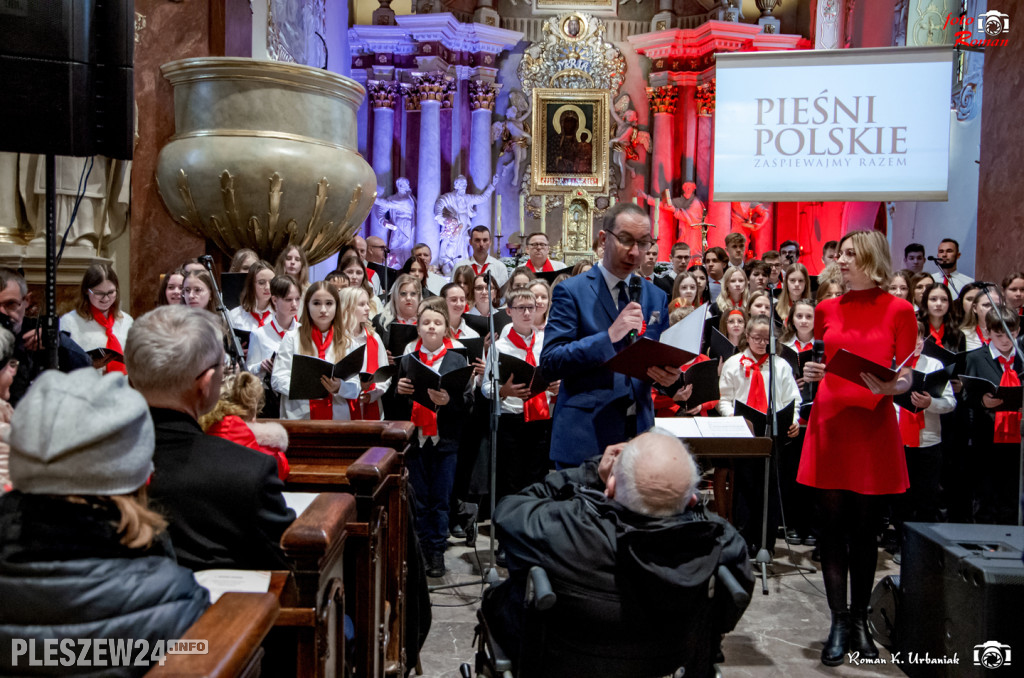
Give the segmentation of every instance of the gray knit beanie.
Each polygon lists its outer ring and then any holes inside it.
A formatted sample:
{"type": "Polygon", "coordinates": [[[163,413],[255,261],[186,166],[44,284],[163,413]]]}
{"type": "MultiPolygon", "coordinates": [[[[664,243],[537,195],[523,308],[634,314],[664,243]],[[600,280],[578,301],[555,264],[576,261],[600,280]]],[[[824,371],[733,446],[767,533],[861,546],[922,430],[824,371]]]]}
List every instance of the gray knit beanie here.
{"type": "Polygon", "coordinates": [[[9,471],[12,485],[17,490],[31,494],[82,495],[96,496],[129,494],[145,484],[153,469],[154,429],[147,403],[141,394],[130,387],[125,375],[118,373],[101,374],[92,368],[83,368],[67,374],[56,370],[45,370],[33,383],[14,411],[11,423],[9,471]]]}

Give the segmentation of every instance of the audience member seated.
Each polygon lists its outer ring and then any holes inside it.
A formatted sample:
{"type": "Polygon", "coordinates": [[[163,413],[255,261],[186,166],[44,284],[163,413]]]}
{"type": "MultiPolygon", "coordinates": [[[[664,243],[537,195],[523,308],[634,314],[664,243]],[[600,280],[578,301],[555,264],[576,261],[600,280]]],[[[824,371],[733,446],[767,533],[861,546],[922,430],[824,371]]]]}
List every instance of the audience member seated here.
{"type": "Polygon", "coordinates": [[[639,659],[647,668],[658,665],[663,676],[679,666],[663,666],[684,657],[686,675],[707,676],[722,634],[732,629],[743,610],[724,615],[725,609],[708,612],[707,583],[720,564],[726,565],[745,589],[751,592],[754,582],[747,559],[746,544],[731,525],[697,505],[698,468],[679,439],[655,428],[627,443],[614,445],[579,467],[551,473],[545,480],[502,500],[495,512],[498,537],[506,549],[510,578],[486,593],[482,609],[496,640],[516,664],[521,634],[524,589],[530,566],[543,566],[558,597],[547,632],[545,656],[557,652],[582,653],[593,661],[614,663],[625,658],[639,659]]]}
{"type": "MultiPolygon", "coordinates": [[[[101,374],[90,368],[66,374],[53,370],[44,372],[29,389],[12,418],[10,470],[15,490],[0,497],[0,652],[0,675],[58,675],[54,667],[29,666],[29,653],[19,655],[16,639],[33,644],[35,662],[43,657],[43,645],[54,639],[75,639],[75,650],[82,650],[82,639],[106,639],[108,651],[119,640],[147,641],[149,649],[167,639],[178,638],[208,608],[209,596],[187,569],[176,564],[163,517],[146,506],[146,484],[153,469],[154,430],[145,399],[130,387],[124,374],[101,374]]],[[[146,665],[101,669],[80,665],[72,669],[62,655],[59,674],[138,676],[149,670],[146,665]]],[[[140,659],[149,662],[148,651],[140,659]]]]}
{"type": "Polygon", "coordinates": [[[276,459],[217,437],[204,435],[197,419],[213,408],[219,397],[224,368],[223,335],[219,319],[210,312],[184,307],[162,306],[137,319],[129,333],[124,358],[134,386],[148,401],[155,428],[155,470],[149,490],[155,504],[170,520],[169,530],[180,563],[192,569],[227,568],[286,569],[288,565],[278,543],[282,534],[296,516],[284,503],[276,459]]]}

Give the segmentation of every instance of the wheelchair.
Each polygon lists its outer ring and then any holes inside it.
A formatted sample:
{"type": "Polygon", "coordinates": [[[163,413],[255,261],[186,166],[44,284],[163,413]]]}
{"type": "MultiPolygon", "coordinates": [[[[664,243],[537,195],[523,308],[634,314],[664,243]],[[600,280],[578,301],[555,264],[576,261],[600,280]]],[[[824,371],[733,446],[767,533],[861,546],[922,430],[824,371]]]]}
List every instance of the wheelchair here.
{"type": "MultiPolygon", "coordinates": [[[[716,628],[732,630],[749,603],[750,597],[726,566],[719,566],[702,591],[696,592],[693,605],[684,610],[659,610],[622,608],[622,615],[609,614],[609,606],[598,596],[566,586],[554,591],[546,571],[536,566],[529,569],[524,588],[522,625],[518,650],[514,657],[504,650],[494,633],[494,620],[488,618],[483,604],[477,614],[475,667],[465,663],[459,668],[462,678],[471,678],[475,669],[476,675],[486,678],[663,678],[721,678],[717,663],[723,661],[720,645],[721,637],[716,628]]],[[[617,599],[615,610],[623,602],[617,599]]]]}

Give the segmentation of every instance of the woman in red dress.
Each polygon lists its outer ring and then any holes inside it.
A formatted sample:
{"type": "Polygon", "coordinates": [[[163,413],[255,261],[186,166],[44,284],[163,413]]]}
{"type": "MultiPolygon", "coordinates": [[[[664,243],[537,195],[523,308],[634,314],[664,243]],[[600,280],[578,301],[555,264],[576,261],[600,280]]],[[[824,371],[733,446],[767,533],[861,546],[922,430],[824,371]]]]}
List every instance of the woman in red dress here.
{"type": "Polygon", "coordinates": [[[911,304],[888,293],[884,287],[892,275],[887,241],[880,232],[853,231],[840,240],[838,261],[847,293],[819,303],[815,310],[814,337],[824,341],[825,364],[810,362],[805,366],[804,379],[821,382],[810,414],[797,481],[816,489],[822,530],[819,541],[822,571],[833,622],[820,660],[828,666],[840,665],[847,652],[859,652],[862,659],[879,656],[866,625],[866,613],[874,580],[877,552],[876,532],[887,495],[903,493],[910,484],[892,396],[905,392],[911,387],[911,369],[901,368],[896,379],[886,382],[863,372],[858,384],[826,371],[825,366],[842,348],[884,366],[901,365],[916,347],[916,319],[911,304]],[[850,587],[850,606],[847,610],[847,580],[850,587]]]}

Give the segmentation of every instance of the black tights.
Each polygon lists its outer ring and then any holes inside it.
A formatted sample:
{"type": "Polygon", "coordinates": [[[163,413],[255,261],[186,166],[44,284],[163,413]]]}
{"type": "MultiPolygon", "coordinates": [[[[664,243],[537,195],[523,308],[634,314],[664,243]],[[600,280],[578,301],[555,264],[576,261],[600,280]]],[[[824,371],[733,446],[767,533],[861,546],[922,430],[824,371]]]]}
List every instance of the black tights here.
{"type": "Polygon", "coordinates": [[[849,575],[851,610],[862,613],[867,610],[874,581],[878,551],[877,534],[886,497],[860,494],[844,490],[816,490],[821,530],[818,542],[823,575],[829,607],[834,612],[847,610],[847,580],[849,575]]]}

